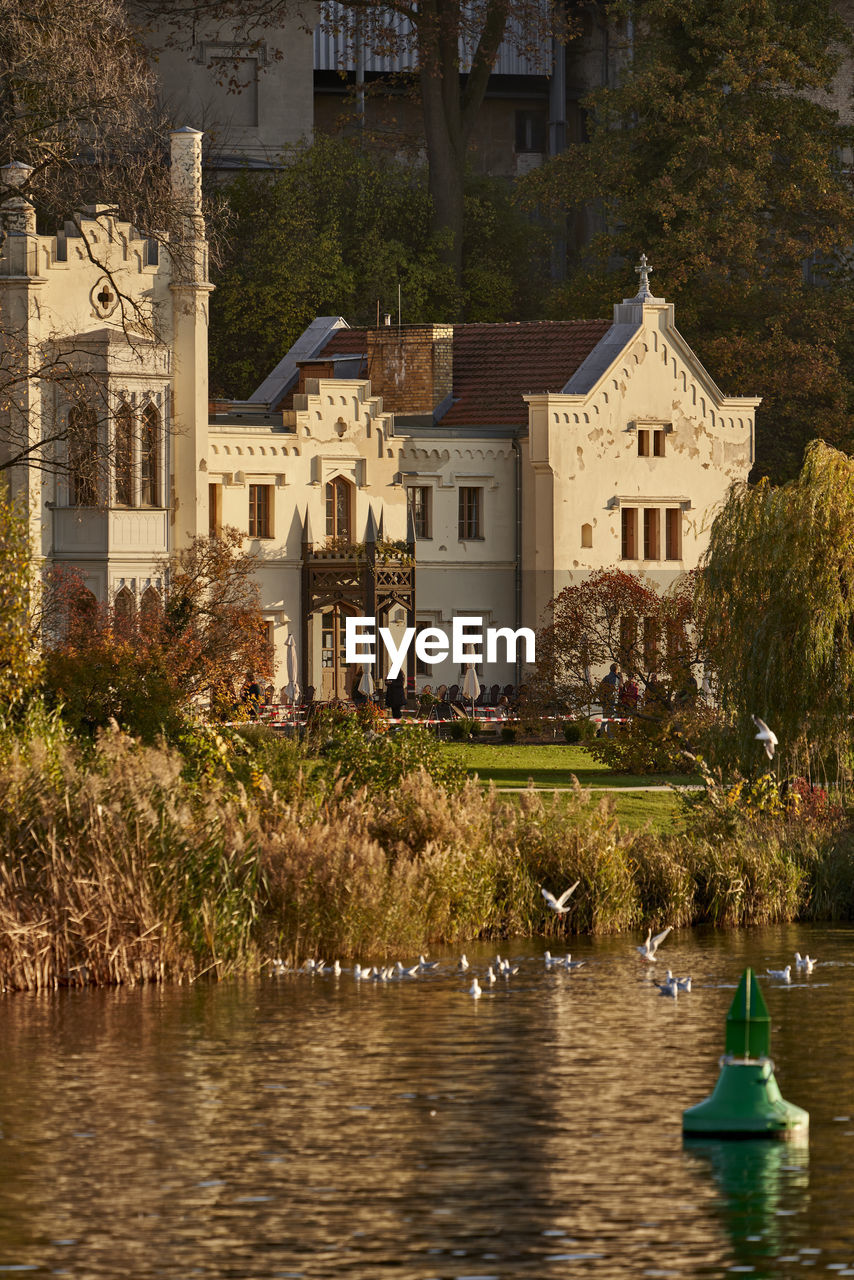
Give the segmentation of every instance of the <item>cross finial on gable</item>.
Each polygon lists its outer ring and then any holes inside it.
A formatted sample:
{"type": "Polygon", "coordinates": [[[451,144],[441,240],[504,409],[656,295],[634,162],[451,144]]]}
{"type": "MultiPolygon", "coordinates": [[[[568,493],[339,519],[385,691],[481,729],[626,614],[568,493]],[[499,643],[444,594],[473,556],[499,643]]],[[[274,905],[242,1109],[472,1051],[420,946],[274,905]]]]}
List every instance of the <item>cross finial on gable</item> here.
{"type": "Polygon", "coordinates": [[[634,268],[640,277],[637,298],[645,300],[653,298],[649,286],[649,274],[654,268],[648,264],[645,253],[642,252],[639,265],[634,268]]]}

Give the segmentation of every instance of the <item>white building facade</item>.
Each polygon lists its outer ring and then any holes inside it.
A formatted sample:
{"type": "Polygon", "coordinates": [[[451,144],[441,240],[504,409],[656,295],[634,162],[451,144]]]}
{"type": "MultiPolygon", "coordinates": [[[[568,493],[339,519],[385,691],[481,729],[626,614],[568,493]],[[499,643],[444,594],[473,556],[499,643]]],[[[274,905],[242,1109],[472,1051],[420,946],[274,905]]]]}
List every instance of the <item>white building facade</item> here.
{"type": "MultiPolygon", "coordinates": [[[[345,660],[346,619],[374,615],[399,643],[406,627],[451,633],[455,619],[477,617],[484,628],[535,629],[547,618],[549,603],[564,586],[595,570],[617,565],[644,573],[662,589],[701,560],[714,511],[752,465],[756,399],[724,397],[675,328],[673,305],[652,296],[644,263],[638,294],[615,305],[613,320],[513,325],[427,325],[351,330],[340,317],[319,317],[247,402],[207,403],[207,322],[211,300],[201,208],[201,134],[183,129],[172,136],[173,188],[183,211],[181,243],[158,251],[132,228],[90,210],[87,231],[99,249],[97,263],[81,244],[79,219],[54,236],[37,235],[32,211],[9,202],[3,211],[8,231],[0,260],[0,309],[25,333],[30,349],[63,351],[69,377],[30,381],[24,414],[47,425],[77,414],[106,445],[105,462],[93,481],[71,456],[53,471],[17,467],[13,482],[29,494],[34,544],[43,563],[75,565],[96,599],[142,609],[148,591],[163,597],[163,559],[194,537],[237,526],[253,559],[280,685],[285,683],[284,652],[290,636],[296,641],[300,684],[320,698],[346,697],[362,670],[345,660]]],[[[411,689],[461,681],[465,667],[451,657],[433,666],[418,662],[411,647],[404,669],[411,689]]],[[[524,668],[522,649],[476,662],[483,683],[518,683],[524,668]]],[[[373,673],[383,677],[389,662],[381,655],[373,673]]]]}

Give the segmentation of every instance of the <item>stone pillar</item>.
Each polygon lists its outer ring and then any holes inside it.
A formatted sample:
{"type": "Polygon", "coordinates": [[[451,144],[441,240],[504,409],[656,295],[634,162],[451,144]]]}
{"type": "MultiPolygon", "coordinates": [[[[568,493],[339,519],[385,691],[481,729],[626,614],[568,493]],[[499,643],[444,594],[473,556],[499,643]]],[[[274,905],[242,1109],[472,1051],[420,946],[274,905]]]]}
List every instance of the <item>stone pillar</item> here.
{"type": "Polygon", "coordinates": [[[208,475],[201,465],[206,461],[208,442],[208,334],[210,285],[207,279],[207,247],[202,209],[201,132],[186,127],[171,133],[171,183],[177,223],[170,242],[172,273],[174,379],[173,417],[171,422],[172,544],[176,549],[187,545],[194,536],[208,534],[208,475]]]}

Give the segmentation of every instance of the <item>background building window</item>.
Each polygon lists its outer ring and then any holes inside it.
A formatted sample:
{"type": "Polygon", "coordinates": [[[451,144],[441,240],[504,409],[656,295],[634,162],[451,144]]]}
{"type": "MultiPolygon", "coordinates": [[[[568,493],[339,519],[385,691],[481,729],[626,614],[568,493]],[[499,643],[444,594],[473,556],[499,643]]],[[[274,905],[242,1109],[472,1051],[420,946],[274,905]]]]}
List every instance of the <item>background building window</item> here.
{"type": "Polygon", "coordinates": [[[408,493],[413,519],[416,539],[428,539],[432,537],[430,501],[431,497],[431,490],[429,486],[410,487],[408,493]]]}
{"type": "Polygon", "coordinates": [[[545,153],[546,149],[547,122],[545,112],[536,110],[515,110],[515,149],[517,153],[545,153]]]}
{"type": "Polygon", "coordinates": [[[270,513],[270,485],[249,485],[249,537],[269,538],[271,534],[270,513]]]}
{"type": "Polygon", "coordinates": [[[134,483],[134,434],[135,422],[133,412],[129,405],[123,403],[117,411],[115,418],[115,503],[121,506],[135,506],[134,483]]]}
{"type": "Polygon", "coordinates": [[[159,488],[160,416],[154,404],[148,403],[143,410],[140,451],[141,505],[153,507],[159,506],[159,488]]]}
{"type": "Polygon", "coordinates": [[[326,485],[326,536],[351,543],[351,488],[348,482],[340,476],[326,485]]]}
{"type": "Polygon", "coordinates": [[[658,510],[653,508],[646,508],[643,513],[644,519],[643,523],[644,537],[643,556],[644,560],[658,560],[660,556],[659,536],[660,528],[660,514],[658,510]]]}
{"type": "Polygon", "coordinates": [[[637,508],[623,508],[621,512],[622,530],[622,559],[637,560],[637,508]]]}
{"type": "Polygon", "coordinates": [[[666,560],[678,560],[682,558],[682,513],[681,508],[667,508],[666,513],[666,560]]]}
{"type": "Polygon", "coordinates": [[[477,540],[483,538],[482,501],[483,497],[483,489],[479,487],[462,487],[459,491],[459,540],[477,540]]]}

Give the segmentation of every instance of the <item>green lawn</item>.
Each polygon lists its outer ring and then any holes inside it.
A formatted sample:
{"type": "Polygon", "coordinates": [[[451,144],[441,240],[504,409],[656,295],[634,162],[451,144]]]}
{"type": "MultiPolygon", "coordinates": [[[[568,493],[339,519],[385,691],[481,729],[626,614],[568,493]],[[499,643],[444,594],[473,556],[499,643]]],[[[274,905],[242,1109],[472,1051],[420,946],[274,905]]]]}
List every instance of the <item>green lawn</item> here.
{"type": "Polygon", "coordinates": [[[597,761],[581,746],[564,744],[534,745],[462,743],[446,745],[446,750],[456,756],[470,772],[475,773],[485,782],[493,782],[498,789],[526,787],[530,778],[537,787],[553,789],[571,787],[573,774],[585,788],[620,788],[608,792],[621,826],[627,829],[637,829],[649,823],[660,832],[678,830],[681,818],[677,794],[671,791],[630,791],[625,788],[657,786],[672,782],[682,786],[691,780],[682,775],[630,775],[614,773],[597,761]]]}
{"type": "Polygon", "coordinates": [[[662,785],[671,782],[682,785],[691,780],[682,775],[633,775],[614,773],[593,758],[583,746],[563,744],[531,745],[464,743],[448,743],[445,750],[456,755],[469,771],[477,773],[483,781],[492,781],[498,787],[525,787],[530,778],[537,787],[567,787],[572,785],[573,774],[584,787],[630,787],[662,785]]]}

